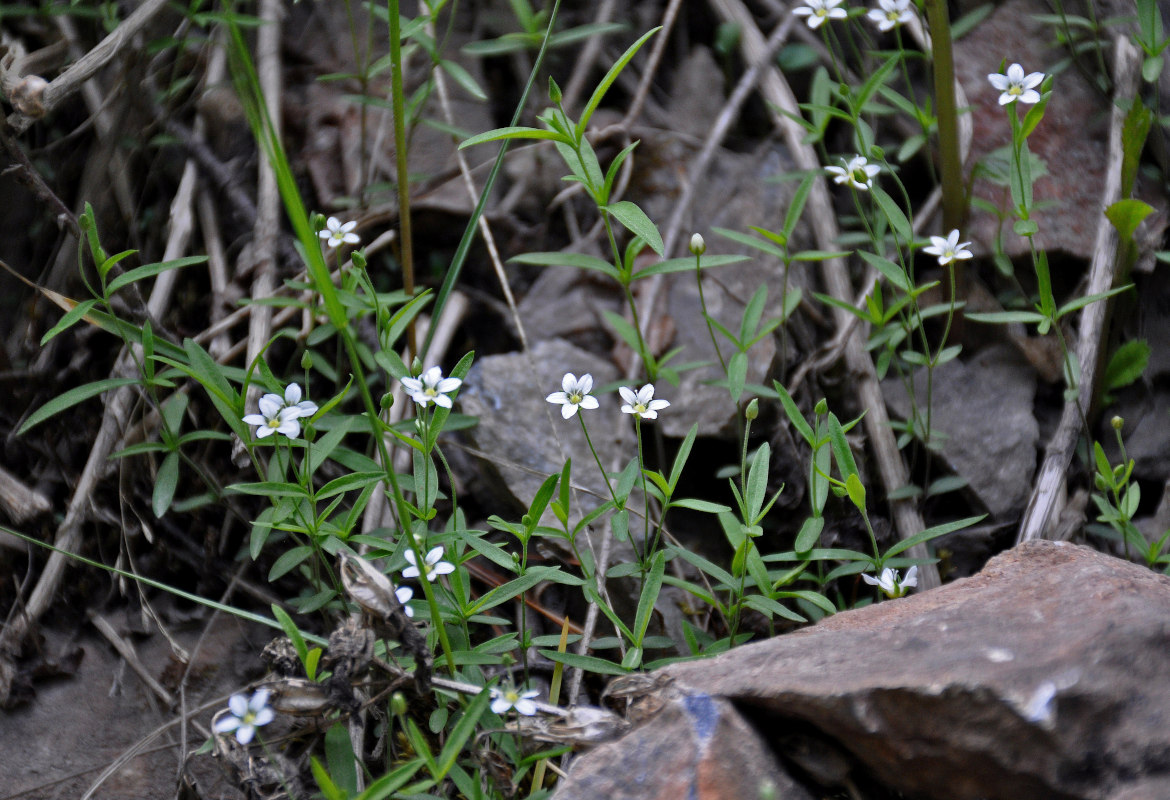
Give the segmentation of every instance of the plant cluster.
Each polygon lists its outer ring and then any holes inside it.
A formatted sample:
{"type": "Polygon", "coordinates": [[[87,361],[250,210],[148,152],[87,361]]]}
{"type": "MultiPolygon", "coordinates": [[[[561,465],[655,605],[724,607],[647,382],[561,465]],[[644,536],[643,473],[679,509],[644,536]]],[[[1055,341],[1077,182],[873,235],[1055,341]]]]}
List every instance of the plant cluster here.
{"type": "MultiPolygon", "coordinates": [[[[810,0],[792,11],[822,38],[828,64],[814,68],[799,122],[824,167],[787,177],[797,184],[782,226],[713,232],[779,261],[787,288],[778,302],[761,286],[732,326],[708,311],[704,290],[711,270],[732,268],[746,257],[713,254],[701,233],[690,237],[688,257],[671,257],[659,228],[639,205],[621,196],[619,179],[639,144],[633,141],[602,165],[589,125],[617,80],[659,29],[642,34],[618,57],[574,116],[556,80],[548,80],[548,104],[531,125],[515,124],[464,138],[461,149],[523,140],[551,146],[604,232],[604,254],[541,252],[514,255],[515,264],[572,266],[604,276],[620,290],[626,312],[606,318],[637,364],[637,378],[606,387],[568,363],[559,386],[516,386],[545,396],[557,425],[579,427],[588,446],[543,480],[519,518],[494,508],[483,530],[469,524],[446,451],[451,433],[476,423],[457,409],[476,354],[444,367],[418,360],[413,326],[424,308],[438,316],[462,265],[483,201],[438,292],[415,290],[408,260],[401,290],[385,291],[372,276],[356,222],[309,211],[267,109],[238,17],[224,14],[234,80],[255,139],[274,172],[305,269],[281,301],[303,309],[309,331],[281,330],[245,368],[222,365],[193,338],[177,343],[117,314],[116,296],[138,281],[202,262],[198,256],[115,271],[134,252],[105,253],[92,210],[83,215],[81,258],[95,267],[91,292],[44,335],[45,342],[84,320],[122,339],[133,362],[132,374],[91,383],[57,397],[26,419],[23,432],[104,392],[133,385],[158,413],[157,436],[116,454],[155,460],[152,510],[159,517],[196,507],[178,488],[198,480],[200,505],[232,502],[254,512],[240,557],[268,564],[267,579],[290,594],[266,617],[232,609],[279,630],[293,655],[261,685],[233,696],[213,720],[205,747],[245,770],[264,760],[268,785],[291,796],[304,791],[288,753],[308,753],[317,793],[327,798],[547,796],[558,757],[581,740],[525,719],[561,721],[589,712],[592,729],[620,730],[623,722],[587,705],[583,676],[614,676],[717,653],[851,607],[908,594],[936,559],[910,558],[909,550],[976,523],[979,516],[945,521],[890,544],[874,529],[872,497],[849,435],[862,418],[840,420],[825,398],[805,403],[779,379],[764,387],[749,382],[749,350],[784,327],[806,297],[786,283],[790,268],[848,257],[866,272],[863,302],[817,293],[813,299],[854,316],[865,328],[877,375],[901,379],[915,406],[896,431],[909,459],[923,455],[925,481],[881,500],[916,499],[962,488],[962,481],[930,472],[942,434],[931,425],[933,372],[962,352],[948,337],[963,306],[955,274],[973,255],[958,218],[919,235],[902,165],[923,158],[946,197],[977,205],[962,177],[947,170],[956,114],[950,64],[937,58],[952,36],[942,0],[878,0],[877,8],[846,7],[842,0],[810,0]],[[635,289],[642,280],[674,273],[697,282],[702,317],[737,426],[738,461],[710,497],[685,497],[700,429],[694,424],[667,460],[648,458],[647,438],[665,455],[658,419],[677,410],[681,374],[707,364],[679,362],[681,347],[660,354],[649,345],[635,289]],[[764,406],[790,425],[807,454],[807,512],[790,544],[777,548],[772,446],[752,428],[764,406]],[[820,183],[836,190],[845,232],[832,251],[797,248],[809,198],[820,183]],[[545,634],[530,616],[535,588],[557,585],[602,626],[559,616],[560,634],[545,634]],[[239,446],[254,475],[225,486],[190,454],[209,443],[239,446]],[[686,548],[670,530],[680,511],[717,531],[726,560],[686,548]],[[865,532],[864,551],[824,544],[827,527],[848,513],[865,532]],[[655,613],[667,588],[690,604],[677,632],[662,627],[655,613]],[[918,127],[894,154],[882,147],[884,120],[899,114],[918,127]],[[634,433],[618,466],[602,463],[592,437],[626,434],[634,433]],[[926,12],[934,49],[923,54],[906,46],[901,32],[926,12]],[[190,430],[193,386],[216,412],[217,422],[190,430]],[[365,531],[362,516],[376,500],[390,506],[395,524],[365,531]],[[922,99],[914,71],[922,63],[935,73],[936,92],[922,99]],[[636,587],[634,609],[621,609],[610,590],[620,581],[636,587]],[[606,492],[598,498],[580,490],[581,470],[595,471],[606,492]],[[621,415],[603,416],[598,396],[617,391],[621,415]],[[632,558],[608,563],[606,539],[627,546],[632,558]],[[295,725],[292,707],[316,719],[315,728],[295,725]],[[378,741],[376,757],[362,747],[367,733],[378,741]],[[925,401],[914,389],[925,377],[925,401]]],[[[1060,338],[1069,397],[1077,396],[1079,368],[1061,329],[1067,315],[1128,287],[1057,303],[1045,251],[1036,248],[1033,187],[1039,171],[1027,140],[1042,122],[1057,77],[1027,70],[1010,58],[986,79],[1010,125],[1011,141],[998,176],[1010,190],[1011,206],[994,212],[1030,245],[1033,291],[1026,290],[998,240],[991,258],[1019,288],[1019,308],[966,318],[989,323],[1024,322],[1060,338]]],[[[1112,466],[1099,443],[1093,445],[1099,519],[1152,567],[1170,566],[1166,535],[1150,545],[1132,523],[1140,497],[1117,425],[1122,464],[1112,466]]],[[[382,13],[391,27],[390,60],[361,68],[363,94],[382,68],[401,73],[403,42],[470,89],[479,89],[432,37],[444,3],[426,3],[418,20],[403,19],[393,1],[382,13]]],[[[616,31],[610,25],[554,34],[555,16],[512,2],[519,31],[469,48],[477,54],[524,53],[616,31]]],[[[1155,5],[1141,2],[1141,42],[1153,75],[1166,45],[1155,5]]],[[[1133,199],[1130,173],[1123,201],[1107,211],[1127,244],[1150,208],[1133,199]]],[[[1145,359],[1130,347],[1112,365],[1112,389],[1137,378],[1145,359]]],[[[399,125],[418,121],[398,78],[388,102],[399,125]]],[[[1150,123],[1139,99],[1130,113],[1134,164],[1150,123]]],[[[411,185],[402,161],[398,182],[411,185]]]]}

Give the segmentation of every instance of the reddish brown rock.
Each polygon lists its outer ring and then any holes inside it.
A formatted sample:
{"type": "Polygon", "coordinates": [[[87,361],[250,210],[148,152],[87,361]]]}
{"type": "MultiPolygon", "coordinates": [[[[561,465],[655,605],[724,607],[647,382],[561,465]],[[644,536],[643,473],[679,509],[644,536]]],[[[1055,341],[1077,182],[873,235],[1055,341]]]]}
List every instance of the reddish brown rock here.
{"type": "MultiPolygon", "coordinates": [[[[1165,678],[1170,629],[1170,578],[1081,546],[1034,541],[995,557],[979,574],[933,591],[838,614],[813,627],[703,661],[678,664],[660,670],[636,707],[664,709],[621,741],[582,757],[558,793],[557,799],[607,796],[591,791],[587,776],[645,771],[642,754],[661,750],[673,754],[655,774],[661,782],[699,773],[702,758],[657,737],[678,736],[665,722],[683,713],[678,706],[707,695],[729,699],[781,758],[801,768],[796,773],[821,786],[880,787],[912,797],[954,800],[1010,798],[1145,798],[1170,783],[1170,683],[1165,678]],[[831,769],[820,770],[804,756],[827,750],[831,769]]],[[[658,798],[664,784],[640,779],[641,792],[619,796],[658,798]]],[[[746,795],[702,794],[702,799],[746,795]]]]}

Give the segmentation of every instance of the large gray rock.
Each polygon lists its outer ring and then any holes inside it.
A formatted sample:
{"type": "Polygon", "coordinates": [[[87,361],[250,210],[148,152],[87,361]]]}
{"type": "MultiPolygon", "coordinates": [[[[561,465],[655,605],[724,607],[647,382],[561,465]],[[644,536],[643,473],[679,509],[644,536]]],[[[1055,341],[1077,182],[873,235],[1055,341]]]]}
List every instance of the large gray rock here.
{"type": "MultiPolygon", "coordinates": [[[[979,351],[967,361],[953,360],[936,369],[931,389],[932,427],[941,434],[941,454],[946,463],[960,476],[967,480],[969,487],[990,512],[999,519],[1016,515],[1027,502],[1036,465],[1036,447],[1039,435],[1039,426],[1033,414],[1033,403],[1036,390],[1036,374],[1009,345],[995,345],[979,351]]],[[[911,411],[907,392],[902,381],[891,378],[882,383],[883,392],[894,414],[906,419],[911,411]]],[[[914,375],[915,394],[920,412],[924,414],[927,400],[927,376],[924,369],[914,375]]]]}
{"type": "MultiPolygon", "coordinates": [[[[1170,609],[1170,578],[1081,546],[1040,541],[1024,544],[991,560],[981,573],[926,593],[835,615],[808,629],[738,649],[710,660],[672,665],[654,673],[644,689],[621,690],[638,679],[622,678],[613,694],[630,696],[649,719],[613,746],[582,756],[556,794],[557,800],[607,796],[589,782],[604,771],[624,776],[642,768],[642,754],[652,752],[659,720],[705,696],[729,699],[783,760],[788,756],[800,774],[825,787],[879,787],[911,797],[953,800],[1039,798],[1111,800],[1163,797],[1170,782],[1170,684],[1165,678],[1170,609]]],[[[746,796],[695,783],[704,763],[698,752],[668,761],[657,780],[621,797],[667,797],[662,788],[677,785],[679,774],[693,778],[687,796],[704,800],[746,796]]]]}

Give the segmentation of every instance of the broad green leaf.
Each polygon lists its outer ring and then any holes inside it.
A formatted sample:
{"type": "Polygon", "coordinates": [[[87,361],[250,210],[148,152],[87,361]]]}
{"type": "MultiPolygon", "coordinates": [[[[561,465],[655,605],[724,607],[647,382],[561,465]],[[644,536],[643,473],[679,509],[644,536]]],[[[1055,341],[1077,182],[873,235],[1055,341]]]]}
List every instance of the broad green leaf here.
{"type": "Polygon", "coordinates": [[[1121,344],[1110,359],[1104,373],[1102,384],[1106,391],[1111,391],[1131,384],[1139,378],[1145,370],[1151,353],[1151,348],[1145,340],[1132,340],[1121,344]]]}
{"type": "Polygon", "coordinates": [[[870,190],[873,197],[901,243],[908,243],[913,241],[913,232],[909,221],[899,205],[880,187],[875,184],[870,190]]]}
{"type": "Polygon", "coordinates": [[[818,542],[826,520],[820,516],[814,516],[806,519],[797,536],[794,546],[795,553],[805,554],[811,551],[818,542]]]}
{"type": "Polygon", "coordinates": [[[642,239],[660,256],[664,255],[664,244],[657,228],[641,208],[632,202],[624,200],[604,206],[602,210],[608,212],[630,231],[642,239]]]}
{"type": "Polygon", "coordinates": [[[280,556],[273,564],[269,572],[268,579],[271,583],[298,566],[313,554],[313,548],[307,545],[302,545],[291,548],[280,556]]]}

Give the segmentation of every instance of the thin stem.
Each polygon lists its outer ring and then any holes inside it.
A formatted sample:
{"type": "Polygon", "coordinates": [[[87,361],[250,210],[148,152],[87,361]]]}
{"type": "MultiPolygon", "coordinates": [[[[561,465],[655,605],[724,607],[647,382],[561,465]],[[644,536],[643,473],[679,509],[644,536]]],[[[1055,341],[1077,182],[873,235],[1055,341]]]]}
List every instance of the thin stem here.
{"type": "Polygon", "coordinates": [[[605,482],[615,507],[620,509],[622,505],[618,502],[608,475],[593,445],[590,437],[582,414],[578,412],[577,416],[579,420],[582,430],[590,450],[605,482]]]}
{"type": "MultiPolygon", "coordinates": [[[[389,32],[389,42],[391,62],[393,120],[396,157],[396,177],[399,211],[400,233],[400,257],[403,275],[403,288],[408,297],[414,296],[413,247],[411,220],[410,190],[405,129],[405,110],[403,82],[399,0],[388,0],[389,32]]],[[[408,363],[418,353],[414,323],[412,320],[407,330],[408,363]]]]}

